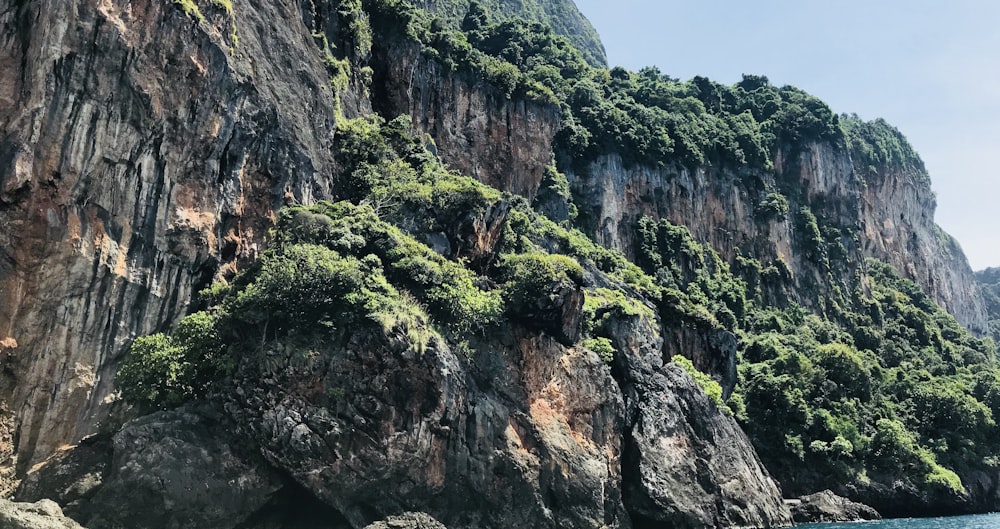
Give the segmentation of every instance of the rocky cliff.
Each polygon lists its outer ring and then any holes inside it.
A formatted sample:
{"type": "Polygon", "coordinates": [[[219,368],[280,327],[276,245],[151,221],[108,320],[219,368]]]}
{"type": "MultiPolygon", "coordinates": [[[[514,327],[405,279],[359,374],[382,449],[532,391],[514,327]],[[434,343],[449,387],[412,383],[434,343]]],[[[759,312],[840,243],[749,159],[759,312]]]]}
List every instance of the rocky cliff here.
{"type": "Polygon", "coordinates": [[[154,1],[79,4],[55,1],[12,6],[3,13],[3,86],[0,101],[0,175],[2,179],[0,285],[0,334],[18,346],[5,355],[2,397],[17,417],[18,460],[22,469],[67,443],[93,431],[114,388],[114,369],[123,347],[138,335],[155,330],[182,315],[194,292],[207,285],[226,263],[257,253],[272,211],[286,199],[308,201],[329,195],[334,100],[326,71],[296,2],[237,3],[231,15],[216,7],[205,7],[205,21],[194,20],[173,4],[154,1]]]}
{"type": "Polygon", "coordinates": [[[820,229],[837,229],[834,242],[844,249],[835,259],[836,284],[850,284],[852,275],[870,256],[890,263],[905,276],[916,281],[964,325],[980,335],[988,332],[985,305],[977,290],[971,268],[957,243],[934,223],[935,201],[926,176],[916,171],[882,170],[866,178],[867,167],[855,163],[846,145],[825,142],[780,149],[774,154],[774,170],[755,170],[728,164],[692,166],[678,163],[660,167],[624,164],[618,154],[602,156],[581,169],[567,172],[576,202],[598,242],[634,257],[639,251],[635,226],[642,216],[666,219],[689,228],[696,239],[706,242],[730,262],[738,255],[753,256],[765,264],[780,261],[788,266],[794,281],[793,298],[814,310],[825,311],[816,293],[828,291],[830,284],[822,263],[802,246],[805,228],[798,214],[804,206],[818,219],[820,229]],[[790,198],[784,211],[775,215],[764,208],[770,195],[779,190],[790,198]]]}
{"type": "MultiPolygon", "coordinates": [[[[959,248],[933,225],[933,201],[927,182],[905,167],[864,163],[842,136],[776,142],[765,158],[708,156],[695,162],[665,147],[658,160],[631,152],[578,108],[607,96],[629,73],[591,68],[541,25],[526,34],[515,25],[481,26],[476,35],[453,32],[466,3],[417,3],[450,19],[437,22],[405,0],[257,1],[46,0],[13,5],[0,13],[0,72],[0,102],[0,404],[0,463],[25,500],[55,499],[86,526],[282,528],[298,523],[359,527],[407,511],[426,512],[448,527],[649,527],[780,526],[792,522],[776,485],[736,418],[748,425],[737,362],[759,330],[743,303],[798,304],[825,317],[866,287],[864,256],[887,260],[975,331],[985,330],[985,317],[959,248]],[[169,330],[194,309],[207,309],[222,343],[207,378],[169,388],[188,402],[122,401],[144,388],[121,388],[115,378],[131,343],[141,336],[169,330]],[[278,281],[272,301],[316,309],[306,311],[245,300],[266,289],[258,279],[309,265],[325,294],[278,281]],[[681,258],[650,254],[650,237],[636,226],[662,219],[688,227],[681,258]],[[724,290],[746,286],[728,271],[749,258],[777,279],[723,301],[724,290]],[[531,36],[531,42],[502,49],[489,31],[531,36]],[[350,200],[287,214],[272,233],[281,207],[350,200]],[[679,354],[710,377],[669,361],[679,354]],[[309,320],[334,305],[337,317],[309,320]],[[575,220],[603,249],[569,226],[575,220]],[[300,329],[292,312],[315,325],[300,329]]],[[[550,1],[530,12],[565,33],[585,24],[571,3],[550,1]]],[[[599,41],[588,39],[589,62],[603,64],[599,41]]],[[[172,383],[192,362],[182,362],[159,375],[172,383]]],[[[481,2],[499,20],[507,8],[481,2]]]]}

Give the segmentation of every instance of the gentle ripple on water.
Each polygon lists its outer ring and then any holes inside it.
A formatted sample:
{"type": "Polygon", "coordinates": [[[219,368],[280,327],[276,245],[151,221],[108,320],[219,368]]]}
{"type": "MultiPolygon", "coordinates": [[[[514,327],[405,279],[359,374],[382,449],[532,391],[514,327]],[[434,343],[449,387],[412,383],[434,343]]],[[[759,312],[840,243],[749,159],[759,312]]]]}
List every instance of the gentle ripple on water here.
{"type": "Polygon", "coordinates": [[[873,522],[849,523],[830,523],[797,525],[795,529],[1000,529],[1000,513],[981,515],[935,518],[914,519],[910,518],[904,519],[892,519],[873,522]]]}

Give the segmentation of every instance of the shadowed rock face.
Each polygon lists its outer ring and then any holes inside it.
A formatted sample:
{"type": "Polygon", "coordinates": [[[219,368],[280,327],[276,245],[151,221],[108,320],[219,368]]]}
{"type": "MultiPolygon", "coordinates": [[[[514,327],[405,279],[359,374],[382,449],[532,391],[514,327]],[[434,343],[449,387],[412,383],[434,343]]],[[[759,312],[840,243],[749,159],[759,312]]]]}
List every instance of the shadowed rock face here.
{"type": "Polygon", "coordinates": [[[408,349],[404,337],[358,332],[332,338],[305,348],[291,344],[276,344],[263,352],[257,365],[247,367],[227,407],[258,443],[271,464],[287,472],[306,489],[341,512],[356,528],[390,513],[419,509],[430,513],[450,527],[507,527],[521,524],[540,527],[596,527],[605,522],[618,525],[624,516],[618,495],[618,457],[620,440],[616,427],[622,404],[606,369],[593,353],[566,348],[549,337],[506,331],[492,338],[487,349],[476,350],[484,366],[471,365],[442,342],[419,354],[408,349]]]}
{"type": "Polygon", "coordinates": [[[777,485],[764,468],[748,439],[733,419],[714,405],[681,368],[673,364],[664,365],[661,354],[662,342],[649,322],[636,316],[613,321],[615,347],[621,352],[615,359],[613,370],[624,397],[626,408],[625,446],[623,464],[625,502],[635,527],[657,527],[665,525],[682,528],[733,526],[759,527],[789,524],[791,520],[777,485]]]}

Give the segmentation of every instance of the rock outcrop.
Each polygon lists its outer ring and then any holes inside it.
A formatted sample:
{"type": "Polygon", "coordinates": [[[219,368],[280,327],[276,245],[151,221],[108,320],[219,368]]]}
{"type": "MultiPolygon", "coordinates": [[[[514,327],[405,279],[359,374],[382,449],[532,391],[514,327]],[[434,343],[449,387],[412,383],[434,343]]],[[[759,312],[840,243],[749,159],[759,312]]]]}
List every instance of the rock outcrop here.
{"type": "Polygon", "coordinates": [[[934,517],[958,514],[969,514],[986,511],[982,506],[990,501],[990,495],[978,496],[985,491],[977,490],[971,491],[977,494],[976,501],[982,501],[983,505],[975,505],[967,492],[959,493],[946,487],[940,486],[927,490],[922,490],[909,481],[901,480],[888,483],[880,483],[876,481],[860,483],[853,483],[837,488],[836,494],[856,500],[875,509],[878,513],[887,518],[922,517],[934,517]]]}
{"type": "Polygon", "coordinates": [[[470,75],[450,70],[421,52],[417,45],[398,39],[389,39],[375,46],[373,64],[375,68],[373,88],[377,111],[386,116],[410,115],[417,131],[432,138],[437,152],[445,162],[461,173],[474,177],[496,188],[531,198],[535,195],[542,180],[544,168],[550,163],[554,137],[559,128],[559,109],[555,105],[517,99],[512,100],[501,90],[470,75]]]}
{"type": "Polygon", "coordinates": [[[0,527],[7,529],[83,529],[80,525],[71,519],[64,516],[59,506],[51,500],[43,500],[33,503],[14,502],[4,499],[0,499],[0,527]]]}
{"type": "Polygon", "coordinates": [[[423,513],[411,513],[413,512],[390,517],[385,520],[373,523],[363,529],[448,529],[432,517],[423,513]]]}
{"type": "Polygon", "coordinates": [[[512,333],[476,353],[484,365],[472,368],[441,341],[419,354],[409,348],[405,340],[364,332],[331,338],[310,353],[293,344],[272,344],[253,365],[247,365],[228,407],[260,447],[271,464],[292,476],[300,485],[342,513],[357,528],[385,515],[410,510],[424,510],[450,527],[502,527],[519,525],[585,527],[598,522],[617,526],[625,516],[618,496],[620,439],[615,425],[622,406],[609,374],[594,354],[566,348],[550,338],[512,333]]]}
{"type": "Polygon", "coordinates": [[[680,367],[662,362],[662,341],[650,323],[637,316],[613,322],[617,354],[613,366],[626,403],[626,444],[623,465],[625,501],[635,525],[641,527],[662,524],[682,528],[731,526],[758,527],[788,525],[791,521],[777,485],[764,468],[748,439],[733,419],[713,404],[680,367]]]}
{"type": "Polygon", "coordinates": [[[233,528],[245,521],[277,495],[284,485],[280,475],[265,464],[256,449],[235,436],[235,425],[225,416],[206,405],[199,408],[156,413],[129,422],[111,438],[100,436],[86,440],[77,447],[63,451],[32,470],[22,485],[17,497],[26,499],[44,497],[54,498],[64,504],[68,514],[89,527],[132,527],[174,529],[193,527],[233,528]]]}
{"type": "Polygon", "coordinates": [[[817,493],[802,497],[792,502],[791,507],[793,518],[796,523],[847,522],[870,520],[880,520],[881,516],[876,510],[866,505],[838,496],[828,489],[817,493]]]}
{"type": "MultiPolygon", "coordinates": [[[[626,370],[625,401],[607,367],[591,352],[566,348],[550,338],[514,332],[471,366],[442,345],[421,355],[400,348],[404,343],[351,337],[341,346],[325,346],[309,354],[290,344],[273,344],[255,361],[228,404],[236,423],[208,408],[154,414],[128,423],[111,441],[90,440],[63,452],[27,475],[20,497],[49,496],[66,502],[71,514],[93,528],[125,526],[140,528],[217,527],[285,527],[254,523],[274,517],[283,486],[280,475],[290,475],[303,495],[321,500],[297,511],[301,517],[328,507],[354,528],[389,514],[420,508],[452,527],[508,527],[519,524],[552,527],[626,527],[652,520],[692,528],[728,524],[771,527],[791,522],[777,490],[733,420],[716,408],[680,368],[660,362],[654,349],[624,350],[619,363],[626,370]],[[269,465],[245,449],[246,438],[257,442],[269,465]]],[[[622,335],[620,344],[635,339],[622,335]]]]}

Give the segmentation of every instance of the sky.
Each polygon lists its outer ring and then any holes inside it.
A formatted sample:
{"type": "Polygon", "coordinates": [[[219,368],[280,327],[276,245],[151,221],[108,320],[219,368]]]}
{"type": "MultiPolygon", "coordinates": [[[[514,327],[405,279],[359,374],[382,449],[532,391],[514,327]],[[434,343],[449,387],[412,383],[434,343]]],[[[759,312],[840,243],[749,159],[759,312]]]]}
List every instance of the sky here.
{"type": "Polygon", "coordinates": [[[836,113],[856,113],[866,121],[881,117],[898,128],[919,152],[931,176],[938,203],[936,222],[959,240],[974,270],[1000,265],[1000,2],[991,0],[761,0],[754,2],[735,0],[576,0],[577,5],[601,34],[611,66],[620,65],[632,70],[655,64],[665,74],[685,81],[698,74],[728,85],[739,81],[744,73],[765,75],[776,85],[792,84],[824,100],[836,113]]]}

